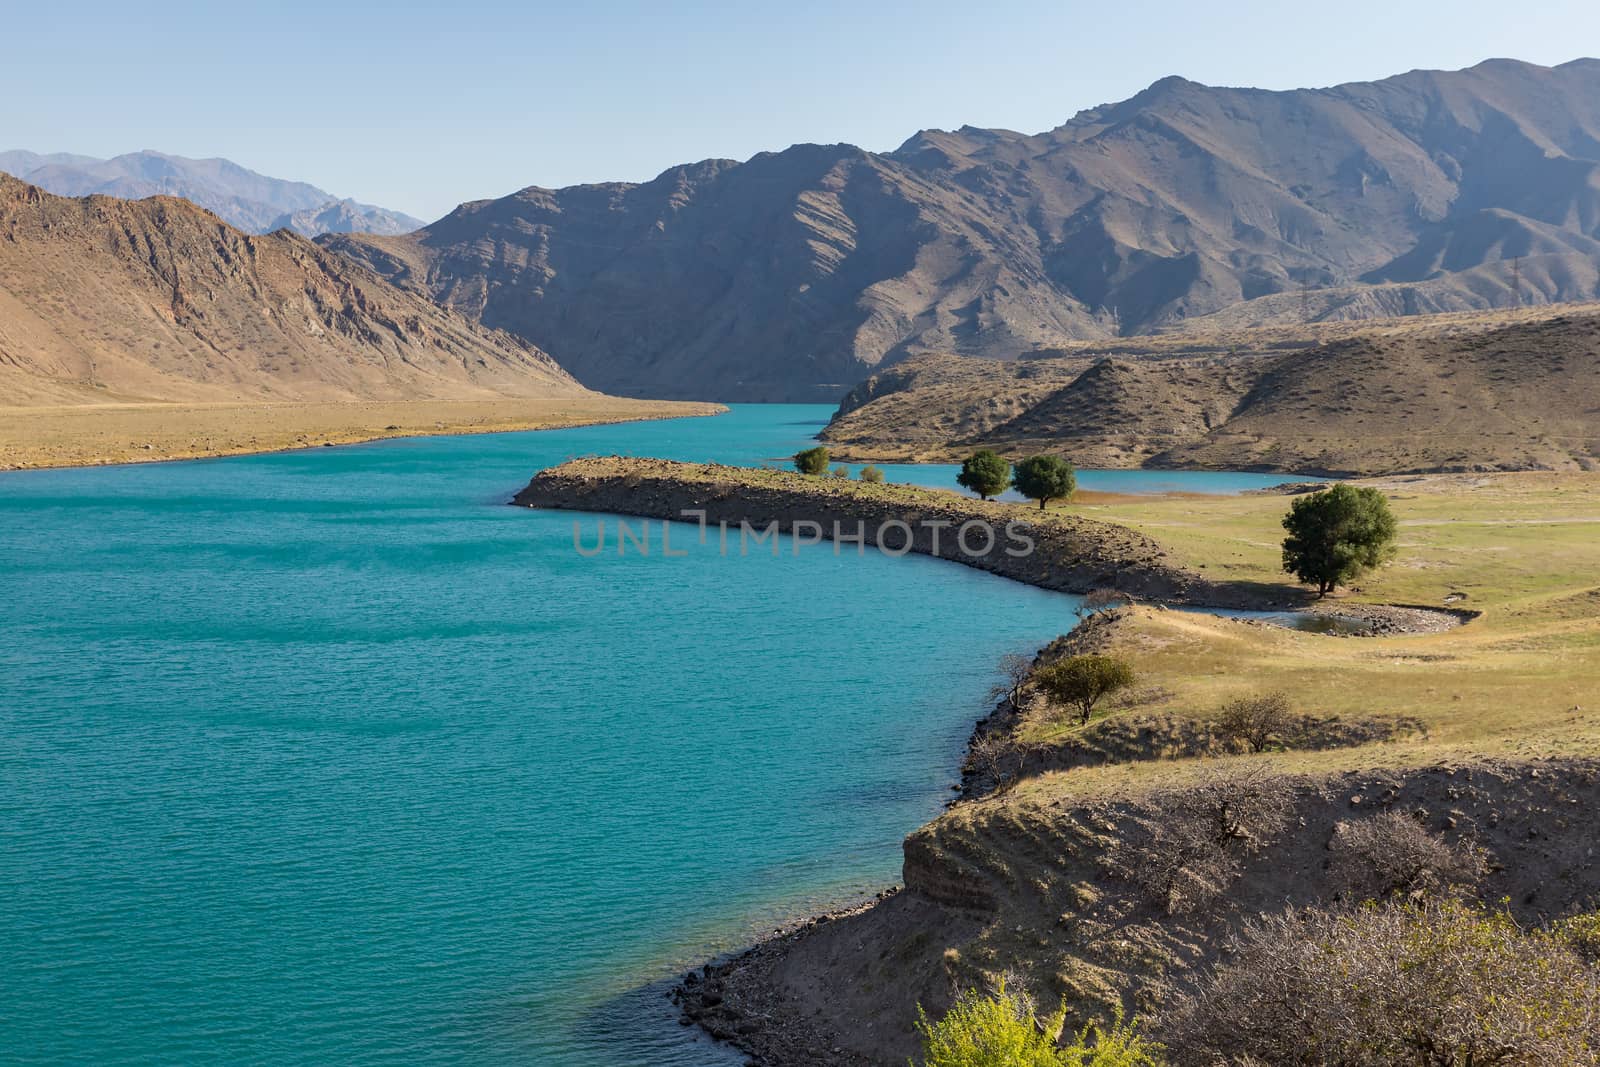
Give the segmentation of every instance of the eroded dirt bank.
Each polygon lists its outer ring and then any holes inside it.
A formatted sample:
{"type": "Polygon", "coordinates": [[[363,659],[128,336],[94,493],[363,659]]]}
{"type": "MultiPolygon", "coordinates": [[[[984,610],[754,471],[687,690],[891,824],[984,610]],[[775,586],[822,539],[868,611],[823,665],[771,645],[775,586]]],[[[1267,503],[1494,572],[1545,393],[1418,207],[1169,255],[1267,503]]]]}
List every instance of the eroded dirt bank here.
{"type": "Polygon", "coordinates": [[[901,1066],[917,1051],[913,1025],[919,1005],[937,1016],[961,988],[984,987],[996,973],[1008,973],[1042,1003],[1065,1000],[1072,1028],[1121,1004],[1131,1013],[1155,1014],[1217,957],[1225,936],[1246,918],[1283,909],[1338,902],[1349,890],[1328,857],[1339,823],[1404,811],[1447,840],[1473,843],[1487,852],[1489,871],[1475,890],[1485,902],[1505,901],[1525,923],[1561,916],[1594,902],[1600,890],[1590,818],[1600,807],[1600,760],[1575,760],[1530,764],[1483,761],[1399,771],[1380,770],[1282,778],[1291,800],[1287,825],[1245,859],[1223,896],[1175,914],[1151,903],[1121,855],[1126,844],[1147,840],[1162,814],[1161,792],[1114,789],[1073,800],[1025,789],[1012,796],[959,805],[905,841],[904,887],[866,906],[812,920],[732,958],[688,975],[677,993],[685,1017],[767,1065],[901,1066]]]}

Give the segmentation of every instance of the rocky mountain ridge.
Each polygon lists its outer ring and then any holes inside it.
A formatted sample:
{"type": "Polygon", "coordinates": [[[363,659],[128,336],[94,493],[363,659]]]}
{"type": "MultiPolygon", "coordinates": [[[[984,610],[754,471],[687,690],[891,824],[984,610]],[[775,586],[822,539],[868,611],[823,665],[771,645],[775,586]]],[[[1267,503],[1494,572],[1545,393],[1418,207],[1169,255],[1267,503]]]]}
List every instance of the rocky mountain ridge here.
{"type": "Polygon", "coordinates": [[[129,201],[108,197],[62,198],[0,173],[0,406],[25,406],[142,401],[312,401],[454,399],[583,395],[587,392],[538,348],[512,335],[488,329],[386,281],[290,231],[248,235],[185,200],[163,197],[129,201]]]}
{"type": "Polygon", "coordinates": [[[351,233],[401,234],[420,228],[423,222],[399,212],[336,197],[310,184],[263,176],[224,159],[194,159],[146,150],[105,159],[62,153],[44,155],[23,151],[0,151],[0,171],[61,196],[109,195],[124,199],[141,199],[156,195],[180,197],[210,211],[236,227],[251,233],[268,233],[286,227],[308,237],[330,232],[351,233]]]}
{"type": "Polygon", "coordinates": [[[1381,81],[1285,92],[1210,87],[1169,77],[1129,100],[1084,111],[1054,130],[1032,135],[1000,130],[922,131],[888,154],[843,145],[801,145],[741,162],[709,160],[673,168],[652,181],[538,189],[467,204],[411,236],[323,238],[327,244],[405,286],[542,345],[589,386],[638,395],[749,400],[833,400],[874,369],[926,351],[1007,358],[1084,339],[1502,307],[1600,297],[1600,59],[1547,67],[1499,59],[1459,72],[1416,71],[1381,81]]]}

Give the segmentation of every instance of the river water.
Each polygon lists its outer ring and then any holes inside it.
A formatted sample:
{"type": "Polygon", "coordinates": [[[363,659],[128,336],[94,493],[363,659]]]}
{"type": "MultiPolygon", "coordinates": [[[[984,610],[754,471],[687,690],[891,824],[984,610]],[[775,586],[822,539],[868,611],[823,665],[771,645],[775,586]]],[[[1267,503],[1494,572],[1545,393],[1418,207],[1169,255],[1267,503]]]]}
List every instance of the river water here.
{"type": "MultiPolygon", "coordinates": [[[[830,412],[822,406],[744,406],[717,418],[499,435],[429,438],[216,461],[0,474],[0,1060],[30,1064],[322,1064],[717,1065],[730,1058],[677,1023],[660,985],[681,967],[752,938],[779,920],[897,880],[901,837],[939,811],[1001,654],[1032,650],[1073,625],[1074,600],[925,558],[807,550],[726,558],[685,538],[686,557],[582,556],[573,549],[572,516],[503,506],[536,470],[575,455],[612,452],[748,464],[786,456],[807,443],[830,412]]],[[[1086,489],[1232,491],[1283,480],[1261,475],[1083,472],[1086,489]]],[[[891,478],[950,485],[952,467],[886,467],[891,478]]]]}

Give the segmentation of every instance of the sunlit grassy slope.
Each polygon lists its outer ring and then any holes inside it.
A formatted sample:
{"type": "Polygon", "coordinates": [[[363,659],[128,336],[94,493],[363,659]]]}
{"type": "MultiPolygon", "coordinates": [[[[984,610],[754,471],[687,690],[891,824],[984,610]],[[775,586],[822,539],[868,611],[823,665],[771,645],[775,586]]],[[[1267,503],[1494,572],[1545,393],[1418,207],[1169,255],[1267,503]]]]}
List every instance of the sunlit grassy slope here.
{"type": "MultiPolygon", "coordinates": [[[[1121,623],[1115,641],[1142,673],[1139,703],[1111,713],[1162,713],[1206,717],[1234,696],[1274,689],[1288,691],[1300,712],[1354,716],[1414,716],[1427,724],[1425,734],[1360,748],[1278,755],[1281,768],[1308,771],[1486,756],[1527,758],[1600,752],[1600,474],[1508,474],[1395,479],[1372,482],[1388,493],[1402,525],[1396,562],[1360,581],[1350,600],[1470,609],[1482,613],[1467,625],[1444,633],[1374,638],[1336,638],[1176,611],[1140,608],[1121,623]]],[[[1129,524],[1162,541],[1177,559],[1216,579],[1281,581],[1278,546],[1287,499],[1280,496],[1104,500],[1075,506],[1090,516],[1129,524]]],[[[1067,775],[1078,789],[1157,774],[1170,782],[1174,764],[1162,761],[1067,775]]],[[[1029,722],[1027,732],[1034,741],[1055,738],[1073,728],[1042,716],[1029,722]]]]}

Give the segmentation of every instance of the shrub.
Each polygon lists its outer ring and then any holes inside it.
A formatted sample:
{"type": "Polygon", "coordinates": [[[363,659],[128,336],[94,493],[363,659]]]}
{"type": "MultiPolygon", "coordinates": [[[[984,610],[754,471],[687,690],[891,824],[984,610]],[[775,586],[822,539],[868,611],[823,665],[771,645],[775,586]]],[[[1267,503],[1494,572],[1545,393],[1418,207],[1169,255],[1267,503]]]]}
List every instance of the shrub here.
{"type": "Polygon", "coordinates": [[[1328,489],[1295,499],[1282,524],[1288,534],[1282,545],[1283,569],[1301,581],[1317,586],[1320,598],[1360,574],[1392,558],[1398,525],[1382,493],[1376,489],[1338,484],[1328,489]]]}
{"type": "Polygon", "coordinates": [[[1088,722],[1097,703],[1105,696],[1134,684],[1135,675],[1131,665],[1121,658],[1104,655],[1081,655],[1067,658],[1034,672],[1034,683],[1055,702],[1076,707],[1082,723],[1088,722]]]}
{"type": "Polygon", "coordinates": [[[1060,1067],[1062,1061],[1051,1035],[1060,1030],[1062,1014],[1041,1022],[1024,997],[1008,992],[1003,983],[996,994],[988,997],[971,990],[961,995],[938,1023],[931,1023],[919,1007],[917,1029],[923,1040],[923,1067],[1060,1067]]]}
{"type": "Polygon", "coordinates": [[[1137,1020],[1125,1024],[1120,1009],[1110,1029],[1101,1029],[1091,1024],[1079,1032],[1073,1044],[1061,1050],[1062,1067],[1161,1067],[1163,1046],[1146,1040],[1139,1035],[1137,1020]]]}
{"type": "Polygon", "coordinates": [[[827,473],[829,465],[829,451],[824,445],[797,452],[793,458],[795,469],[802,474],[814,476],[819,476],[827,473]]]}
{"type": "Polygon", "coordinates": [[[1262,753],[1274,737],[1281,737],[1292,724],[1293,718],[1287,696],[1282,693],[1271,693],[1235,700],[1224,706],[1215,721],[1216,730],[1226,738],[1246,745],[1255,753],[1262,753]]]}
{"type": "Polygon", "coordinates": [[[867,465],[860,470],[858,476],[860,481],[873,484],[880,484],[884,482],[885,477],[881,469],[874,465],[867,465]]]}
{"type": "Polygon", "coordinates": [[[1017,465],[1013,473],[1012,484],[1024,497],[1037,501],[1042,512],[1050,500],[1070,497],[1076,490],[1075,471],[1071,464],[1057,456],[1039,455],[1024,460],[1017,465]]]}
{"type": "Polygon", "coordinates": [[[1132,596],[1119,590],[1107,588],[1092,589],[1082,598],[1076,613],[1082,618],[1104,612],[1108,612],[1132,603],[1132,596]]]}
{"type": "Polygon", "coordinates": [[[1144,838],[1125,838],[1113,854],[1114,861],[1137,886],[1147,901],[1172,915],[1220,896],[1239,873],[1242,857],[1258,852],[1282,831],[1292,810],[1293,795],[1287,783],[1258,768],[1218,772],[1199,784],[1154,798],[1151,828],[1144,838]]]}
{"type": "Polygon", "coordinates": [[[1592,964],[1600,964],[1600,912],[1574,916],[1555,925],[1554,932],[1562,938],[1583,958],[1592,964]]]}
{"type": "Polygon", "coordinates": [[[847,465],[842,464],[835,466],[832,470],[832,476],[837,479],[846,480],[850,479],[850,472],[847,465]]]}
{"type": "Polygon", "coordinates": [[[1414,814],[1390,810],[1367,818],[1339,822],[1335,827],[1331,845],[1335,872],[1347,891],[1359,899],[1438,893],[1454,886],[1474,884],[1487,870],[1482,852],[1467,844],[1451,845],[1441,837],[1428,831],[1414,814]]]}
{"type": "Polygon", "coordinates": [[[972,991],[963,994],[939,1021],[931,1024],[920,1008],[917,1029],[923,1040],[923,1067],[1161,1067],[1162,1046],[1140,1036],[1137,1022],[1124,1023],[1120,1011],[1109,1028],[1086,1026],[1069,1046],[1058,1049],[1052,1035],[1061,1031],[1064,1011],[1040,1021],[1026,998],[1008,992],[1003,982],[995,995],[985,996],[972,991]]]}
{"type": "Polygon", "coordinates": [[[998,495],[1004,491],[1010,482],[1012,471],[1010,463],[993,451],[985,449],[977,452],[964,461],[956,479],[959,485],[977,494],[985,500],[998,495]]]}
{"type": "Polygon", "coordinates": [[[1600,973],[1555,932],[1523,930],[1510,916],[1450,900],[1418,905],[1373,905],[1354,911],[1290,911],[1249,924],[1230,942],[1227,960],[1215,968],[1195,994],[1179,999],[1163,1025],[1164,1036],[1186,1063],[1253,1062],[1384,1067],[1395,1064],[1447,1067],[1485,1064],[1592,1065],[1600,1054],[1600,973]]]}
{"type": "Polygon", "coordinates": [[[979,783],[988,783],[997,792],[1006,792],[1021,779],[1027,756],[1027,750],[1000,731],[986,731],[975,736],[969,744],[964,769],[977,778],[979,783]]]}

